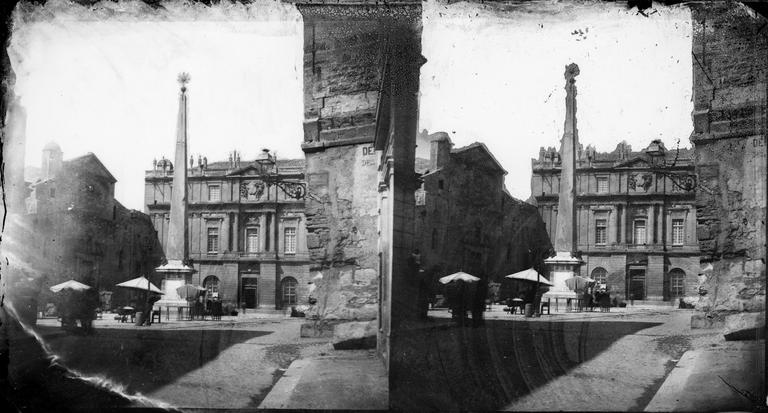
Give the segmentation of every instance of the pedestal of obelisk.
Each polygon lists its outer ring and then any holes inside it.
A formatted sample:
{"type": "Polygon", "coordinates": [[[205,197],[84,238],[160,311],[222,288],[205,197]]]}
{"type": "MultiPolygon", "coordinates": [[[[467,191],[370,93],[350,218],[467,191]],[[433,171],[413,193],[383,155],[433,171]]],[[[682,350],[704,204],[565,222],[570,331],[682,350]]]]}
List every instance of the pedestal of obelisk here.
{"type": "Polygon", "coordinates": [[[565,74],[566,84],[566,115],[563,138],[561,144],[561,163],[560,186],[556,227],[555,247],[556,255],[544,261],[548,279],[554,284],[547,293],[542,296],[542,300],[553,299],[569,299],[578,298],[578,294],[567,287],[565,280],[579,274],[579,268],[582,263],[581,259],[574,255],[576,242],[574,225],[576,221],[575,196],[576,148],[578,141],[578,132],[576,126],[576,94],[575,77],[580,73],[577,64],[571,63],[566,68],[565,74]]]}
{"type": "Polygon", "coordinates": [[[161,300],[156,303],[157,306],[164,307],[184,307],[188,305],[187,299],[179,297],[177,289],[187,284],[192,282],[191,278],[195,271],[191,266],[185,264],[179,260],[169,260],[168,263],[157,268],[156,271],[164,276],[160,287],[164,294],[161,300]]]}
{"type": "Polygon", "coordinates": [[[161,307],[182,307],[187,306],[187,301],[179,296],[177,289],[191,282],[191,277],[195,270],[188,264],[188,232],[187,209],[187,169],[186,165],[187,153],[187,103],[186,84],[189,80],[189,76],[185,73],[181,73],[178,80],[181,85],[179,99],[179,106],[173,176],[173,189],[171,198],[169,231],[166,246],[166,255],[167,263],[157,268],[156,272],[164,275],[161,287],[164,293],[162,299],[155,304],[161,307]]]}
{"type": "Polygon", "coordinates": [[[543,299],[554,298],[562,299],[573,298],[577,298],[578,294],[567,287],[565,280],[579,274],[579,268],[583,263],[580,259],[572,256],[570,252],[558,252],[555,256],[545,259],[544,262],[548,278],[553,285],[548,292],[543,295],[543,299]]]}

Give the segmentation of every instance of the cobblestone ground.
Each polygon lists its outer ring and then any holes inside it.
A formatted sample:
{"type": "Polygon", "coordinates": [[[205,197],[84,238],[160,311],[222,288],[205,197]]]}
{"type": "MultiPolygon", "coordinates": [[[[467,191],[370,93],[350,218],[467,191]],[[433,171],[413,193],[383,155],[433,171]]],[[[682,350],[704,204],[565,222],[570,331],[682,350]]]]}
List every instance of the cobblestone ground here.
{"type": "Polygon", "coordinates": [[[686,350],[719,340],[716,333],[689,329],[691,310],[663,309],[623,309],[609,313],[580,313],[560,314],[527,319],[502,313],[490,313],[483,328],[455,327],[437,311],[434,322],[415,327],[398,339],[399,344],[393,353],[393,365],[409,366],[391,373],[390,397],[395,409],[410,406],[423,410],[444,410],[595,411],[640,411],[647,405],[679,358],[686,350]]]}
{"type": "Polygon", "coordinates": [[[124,388],[126,393],[145,397],[164,404],[182,408],[210,408],[225,409],[256,408],[291,362],[299,358],[321,354],[332,349],[324,340],[299,338],[299,329],[302,319],[278,318],[251,318],[216,321],[173,322],[141,327],[104,320],[97,322],[95,334],[87,336],[62,332],[53,320],[41,320],[36,328],[44,337],[49,346],[65,366],[84,375],[104,378],[113,384],[124,388]]]}

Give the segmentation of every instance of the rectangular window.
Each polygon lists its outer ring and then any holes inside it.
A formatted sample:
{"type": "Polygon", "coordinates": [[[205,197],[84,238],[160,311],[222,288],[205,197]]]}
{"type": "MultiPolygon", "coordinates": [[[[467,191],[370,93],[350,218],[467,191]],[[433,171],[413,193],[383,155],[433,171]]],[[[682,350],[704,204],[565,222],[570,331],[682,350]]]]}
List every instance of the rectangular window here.
{"type": "Polygon", "coordinates": [[[596,222],[595,243],[598,245],[605,245],[607,242],[607,220],[603,219],[597,219],[596,222]]]}
{"type": "Polygon", "coordinates": [[[642,219],[640,220],[634,220],[634,244],[641,245],[646,244],[646,221],[642,219]]]}
{"type": "Polygon", "coordinates": [[[254,253],[259,251],[259,232],[257,227],[246,228],[246,252],[250,253],[254,253]]]}
{"type": "Polygon", "coordinates": [[[296,228],[292,227],[290,228],[285,228],[284,237],[284,243],[285,253],[290,253],[292,254],[296,252],[296,228]]]}
{"type": "Polygon", "coordinates": [[[213,202],[219,202],[221,199],[221,189],[219,185],[209,185],[208,188],[208,201],[213,202]]]}
{"type": "Polygon", "coordinates": [[[672,219],[672,245],[684,245],[684,223],[683,219],[672,219]]]}
{"type": "Polygon", "coordinates": [[[608,178],[606,177],[598,177],[597,180],[597,192],[600,193],[607,193],[608,191],[608,178]]]}
{"type": "Polygon", "coordinates": [[[55,198],[55,188],[50,188],[49,192],[50,198],[55,198]]]}
{"type": "Polygon", "coordinates": [[[218,228],[208,228],[207,239],[207,253],[217,253],[219,245],[219,232],[218,228]]]}

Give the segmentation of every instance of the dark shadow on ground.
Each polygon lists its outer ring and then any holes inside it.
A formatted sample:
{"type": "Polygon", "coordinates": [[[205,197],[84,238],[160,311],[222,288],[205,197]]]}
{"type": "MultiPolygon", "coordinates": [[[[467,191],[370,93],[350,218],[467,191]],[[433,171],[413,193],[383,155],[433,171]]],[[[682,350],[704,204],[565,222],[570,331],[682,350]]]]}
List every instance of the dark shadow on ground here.
{"type": "MultiPolygon", "coordinates": [[[[53,334],[48,334],[47,342],[52,351],[61,358],[62,364],[85,374],[99,375],[110,379],[124,386],[129,394],[139,393],[146,394],[165,385],[190,372],[203,366],[229,347],[263,335],[272,334],[268,331],[237,330],[231,329],[204,329],[194,330],[160,329],[98,328],[93,335],[81,335],[57,332],[53,334]]],[[[38,331],[61,330],[54,327],[37,327],[38,331]]]]}
{"type": "Polygon", "coordinates": [[[8,377],[3,390],[3,411],[41,412],[97,410],[106,408],[112,410],[127,408],[131,402],[117,394],[72,377],[64,368],[51,364],[50,360],[40,344],[33,336],[23,330],[17,321],[9,317],[5,331],[8,335],[9,353],[8,377]]]}
{"type": "MultiPolygon", "coordinates": [[[[578,365],[596,356],[622,337],[662,323],[600,321],[594,322],[529,320],[487,320],[482,328],[447,326],[400,331],[393,339],[390,366],[390,406],[395,410],[432,411],[480,410],[489,411],[501,409],[516,399],[558,377],[566,374],[578,365]]],[[[615,374],[632,374],[619,371],[615,374]]]]}

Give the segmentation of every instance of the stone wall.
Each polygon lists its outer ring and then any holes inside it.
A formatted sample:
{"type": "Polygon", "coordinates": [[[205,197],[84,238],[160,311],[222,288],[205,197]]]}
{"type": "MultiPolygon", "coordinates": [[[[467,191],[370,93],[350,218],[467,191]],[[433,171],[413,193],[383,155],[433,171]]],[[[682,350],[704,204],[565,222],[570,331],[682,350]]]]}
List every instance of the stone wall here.
{"type": "Polygon", "coordinates": [[[318,300],[314,314],[325,320],[369,320],[376,319],[378,296],[377,221],[378,217],[376,184],[377,180],[374,154],[367,145],[351,145],[337,147],[307,155],[308,179],[310,186],[305,212],[307,219],[307,241],[310,257],[313,263],[312,272],[320,272],[324,276],[318,283],[316,293],[318,300]]]}
{"type": "Polygon", "coordinates": [[[376,122],[382,78],[387,54],[399,33],[418,24],[419,4],[387,6],[363,2],[357,5],[299,2],[298,7],[304,18],[304,88],[305,134],[303,147],[307,162],[308,193],[305,212],[307,220],[307,244],[312,262],[312,274],[323,274],[313,294],[318,301],[308,316],[316,318],[303,329],[304,334],[330,334],[332,324],[348,321],[372,321],[378,317],[380,272],[379,244],[378,160],[374,145],[376,122]]]}
{"type": "Polygon", "coordinates": [[[691,139],[695,146],[696,168],[699,180],[697,195],[698,238],[704,261],[712,262],[713,270],[702,277],[701,296],[693,323],[700,326],[717,325],[730,313],[746,311],[765,311],[766,121],[766,71],[768,67],[768,32],[765,18],[756,14],[749,8],[737,2],[713,2],[691,5],[693,18],[694,130],[691,139]]]}

